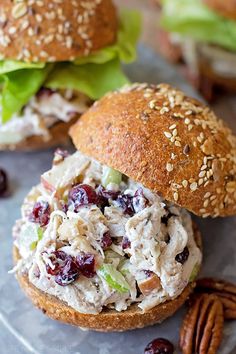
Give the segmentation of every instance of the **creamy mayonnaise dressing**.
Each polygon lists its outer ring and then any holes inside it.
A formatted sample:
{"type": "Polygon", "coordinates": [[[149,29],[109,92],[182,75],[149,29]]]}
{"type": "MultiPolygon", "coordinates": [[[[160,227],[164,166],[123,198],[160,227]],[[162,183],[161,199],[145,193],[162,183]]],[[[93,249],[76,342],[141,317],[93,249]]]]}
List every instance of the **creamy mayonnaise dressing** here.
{"type": "Polygon", "coordinates": [[[104,307],[114,308],[118,311],[126,310],[130,304],[135,303],[144,311],[170,299],[176,298],[184,289],[189,282],[194,268],[201,263],[202,255],[194,239],[191,217],[188,212],[181,208],[170,204],[145,187],[125,177],[119,185],[111,184],[106,187],[108,191],[119,191],[124,195],[134,196],[138,189],[142,194],[135,206],[133,215],[127,215],[116,200],[109,200],[109,205],[102,210],[99,206],[92,204],[82,206],[75,212],[70,206],[68,210],[63,210],[61,203],[66,197],[74,181],[88,184],[94,188],[101,184],[103,172],[103,165],[77,152],[63,160],[42,176],[42,183],[33,189],[24,202],[22,209],[22,219],[16,223],[14,235],[15,243],[23,260],[18,265],[17,270],[28,271],[29,281],[42,291],[55,296],[64,301],[70,306],[82,313],[100,313],[104,307]],[[94,255],[96,264],[96,275],[90,279],[80,274],[77,280],[66,286],[60,286],[55,281],[55,277],[47,273],[47,267],[51,261],[49,255],[56,250],[63,251],[70,256],[75,257],[82,252],[94,255]],[[29,221],[29,215],[36,201],[48,201],[51,209],[50,223],[44,228],[43,237],[38,242],[36,248],[32,250],[31,245],[36,239],[33,232],[25,233],[25,228],[30,230],[36,227],[35,223],[29,221]],[[112,287],[100,274],[99,269],[105,264],[109,264],[122,274],[129,286],[127,292],[121,292],[112,287]],[[102,238],[105,232],[110,232],[113,242],[107,250],[103,249],[101,245],[102,238]],[[182,252],[187,246],[189,255],[183,264],[175,260],[176,256],[182,252]],[[130,241],[127,248],[122,248],[122,241],[124,237],[130,241]],[[151,285],[153,278],[156,286],[151,285]],[[137,292],[137,285],[142,290],[137,292]]]}

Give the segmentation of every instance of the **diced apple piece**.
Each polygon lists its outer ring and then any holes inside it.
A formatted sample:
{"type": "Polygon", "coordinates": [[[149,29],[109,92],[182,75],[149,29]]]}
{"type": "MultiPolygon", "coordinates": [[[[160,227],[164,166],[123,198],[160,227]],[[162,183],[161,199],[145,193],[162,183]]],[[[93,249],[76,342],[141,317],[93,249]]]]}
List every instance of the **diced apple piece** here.
{"type": "Polygon", "coordinates": [[[71,220],[66,220],[62,223],[58,229],[59,240],[62,241],[68,241],[72,244],[73,242],[73,248],[77,247],[80,252],[90,253],[94,254],[94,250],[91,245],[89,241],[85,236],[85,233],[82,226],[80,222],[80,220],[74,219],[73,220],[69,219],[71,220]]]}
{"type": "Polygon", "coordinates": [[[62,224],[59,226],[58,231],[59,239],[63,241],[67,241],[71,242],[72,241],[78,236],[79,232],[77,225],[78,221],[75,219],[73,220],[64,220],[62,224]]]}
{"type": "Polygon", "coordinates": [[[161,284],[160,283],[160,279],[157,275],[153,273],[151,276],[143,280],[142,282],[138,283],[139,288],[143,295],[149,295],[153,290],[158,289],[159,289],[161,284]]]}
{"type": "Polygon", "coordinates": [[[54,192],[55,191],[55,187],[51,184],[50,184],[46,178],[44,178],[44,176],[46,173],[45,174],[41,176],[41,182],[45,189],[51,192],[54,192]]]}
{"type": "Polygon", "coordinates": [[[52,167],[52,169],[44,173],[41,177],[41,182],[45,189],[49,190],[51,192],[55,192],[56,190],[56,194],[59,198],[62,195],[65,189],[72,185],[88,166],[90,164],[90,160],[86,157],[82,155],[78,152],[66,158],[59,164],[52,167]]]}

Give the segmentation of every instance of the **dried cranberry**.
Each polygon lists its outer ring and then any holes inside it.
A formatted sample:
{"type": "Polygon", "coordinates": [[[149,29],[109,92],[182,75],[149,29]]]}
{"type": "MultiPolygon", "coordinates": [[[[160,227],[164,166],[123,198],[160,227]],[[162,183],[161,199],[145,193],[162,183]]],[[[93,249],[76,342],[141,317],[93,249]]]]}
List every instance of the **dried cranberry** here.
{"type": "Polygon", "coordinates": [[[61,250],[58,250],[54,252],[54,256],[55,255],[57,259],[64,260],[62,261],[66,260],[66,259],[68,256],[65,252],[61,250]]]}
{"type": "Polygon", "coordinates": [[[189,250],[187,246],[186,246],[182,252],[176,255],[175,260],[180,263],[183,264],[186,262],[189,256],[189,250]]]}
{"type": "Polygon", "coordinates": [[[130,240],[125,236],[124,236],[122,240],[122,249],[124,250],[128,248],[130,248],[131,244],[130,240]]]}
{"type": "Polygon", "coordinates": [[[73,205],[75,213],[76,212],[78,212],[79,207],[84,205],[93,204],[97,204],[98,200],[98,199],[97,195],[94,189],[90,186],[86,184],[80,184],[76,185],[71,189],[69,193],[68,200],[69,205],[73,205]]]}
{"type": "Polygon", "coordinates": [[[67,150],[63,150],[59,148],[54,152],[53,166],[57,165],[63,162],[65,158],[67,158],[69,156],[69,152],[67,150]]]}
{"type": "Polygon", "coordinates": [[[174,347],[172,343],[168,340],[163,338],[159,338],[155,339],[147,345],[147,346],[144,351],[144,354],[173,354],[174,352],[174,347]]]}
{"type": "Polygon", "coordinates": [[[109,202],[108,198],[109,199],[103,191],[105,191],[105,189],[101,186],[99,186],[96,191],[97,193],[97,203],[102,211],[104,211],[104,208],[108,206],[109,206],[109,202]]]}
{"type": "Polygon", "coordinates": [[[68,209],[68,205],[63,201],[60,201],[60,205],[61,209],[64,213],[67,213],[68,209]]]}
{"type": "Polygon", "coordinates": [[[144,272],[147,278],[150,278],[154,273],[152,271],[148,270],[144,270],[144,272]]]}
{"type": "Polygon", "coordinates": [[[32,211],[29,217],[29,220],[32,222],[37,223],[41,226],[46,226],[48,223],[50,219],[50,207],[48,203],[49,202],[42,201],[40,201],[35,203],[32,211]]]}
{"type": "Polygon", "coordinates": [[[54,153],[54,155],[58,155],[62,157],[63,158],[65,158],[69,156],[70,155],[68,151],[67,150],[63,150],[59,148],[57,148],[54,153]]]}
{"type": "Polygon", "coordinates": [[[36,278],[40,278],[40,270],[38,266],[36,266],[34,270],[34,275],[36,278]]]}
{"type": "Polygon", "coordinates": [[[47,88],[43,87],[38,91],[37,96],[39,99],[41,98],[48,97],[49,97],[57,91],[47,88]]]}
{"type": "Polygon", "coordinates": [[[109,199],[113,199],[112,200],[116,199],[120,192],[116,192],[107,190],[101,185],[99,185],[96,190],[98,198],[98,202],[97,203],[101,209],[103,211],[105,207],[109,206],[109,199]]]}
{"type": "Polygon", "coordinates": [[[0,169],[0,197],[4,195],[7,191],[8,187],[8,180],[6,172],[2,169],[0,169]]]}
{"type": "Polygon", "coordinates": [[[64,266],[67,258],[67,254],[63,251],[56,251],[52,253],[51,253],[49,257],[51,262],[53,266],[53,268],[51,268],[49,264],[46,265],[46,269],[48,274],[55,275],[59,274],[59,273],[64,266]]]}
{"type": "Polygon", "coordinates": [[[110,234],[109,231],[108,231],[104,233],[102,238],[100,242],[102,248],[105,250],[109,247],[110,247],[112,243],[112,239],[110,234]]]}
{"type": "Polygon", "coordinates": [[[79,270],[74,258],[73,257],[68,255],[63,251],[56,251],[51,253],[49,257],[52,264],[53,264],[53,268],[48,264],[47,263],[46,269],[48,274],[55,276],[55,282],[61,286],[65,286],[71,283],[77,279],[79,275],[79,270]]]}
{"type": "Polygon", "coordinates": [[[99,185],[97,189],[97,192],[98,196],[101,196],[108,200],[109,199],[115,200],[118,196],[120,194],[119,190],[118,192],[109,190],[107,190],[101,185],[99,185]]]}
{"type": "Polygon", "coordinates": [[[77,279],[79,275],[79,271],[76,263],[73,258],[74,257],[68,256],[67,255],[64,266],[60,269],[60,271],[55,277],[55,281],[58,285],[63,286],[69,285],[77,279]]]}
{"type": "Polygon", "coordinates": [[[133,207],[133,205],[132,201],[133,197],[131,195],[127,194],[121,194],[117,197],[116,201],[118,205],[118,206],[122,208],[124,213],[129,215],[132,216],[134,215],[135,211],[133,207]]]}
{"type": "Polygon", "coordinates": [[[54,268],[49,267],[51,266],[47,264],[46,266],[46,270],[48,274],[55,276],[56,275],[60,272],[59,263],[54,263],[55,268],[54,266],[54,268]]]}
{"type": "Polygon", "coordinates": [[[67,113],[67,117],[70,119],[72,119],[76,117],[77,115],[78,117],[78,112],[76,111],[71,111],[67,113]]]}
{"type": "Polygon", "coordinates": [[[143,190],[144,189],[140,188],[135,192],[133,199],[133,207],[136,213],[137,212],[138,212],[144,209],[145,209],[148,204],[148,200],[144,195],[143,190]]]}
{"type": "Polygon", "coordinates": [[[94,277],[96,273],[95,270],[95,259],[93,254],[85,253],[81,253],[80,255],[76,257],[76,262],[79,270],[85,277],[90,278],[94,277]]]}

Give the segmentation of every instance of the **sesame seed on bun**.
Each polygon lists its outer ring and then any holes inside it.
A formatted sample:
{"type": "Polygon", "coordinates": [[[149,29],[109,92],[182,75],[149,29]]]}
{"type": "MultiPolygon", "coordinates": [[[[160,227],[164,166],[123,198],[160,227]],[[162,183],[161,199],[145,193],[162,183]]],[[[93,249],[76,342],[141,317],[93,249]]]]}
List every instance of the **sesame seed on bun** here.
{"type": "Polygon", "coordinates": [[[1,4],[0,13],[0,47],[1,59],[11,59],[30,62],[41,62],[72,61],[76,58],[85,56],[109,45],[113,44],[116,40],[118,21],[116,10],[111,0],[74,0],[70,1],[56,0],[39,0],[17,1],[6,0],[1,4]]]}
{"type": "Polygon", "coordinates": [[[112,93],[108,94],[92,106],[70,130],[70,134],[77,149],[83,153],[119,171],[150,189],[160,194],[166,199],[185,208],[202,217],[209,217],[226,216],[236,214],[236,138],[225,124],[217,118],[210,108],[196,100],[187,96],[182,92],[166,84],[155,85],[143,84],[134,84],[112,93]]]}

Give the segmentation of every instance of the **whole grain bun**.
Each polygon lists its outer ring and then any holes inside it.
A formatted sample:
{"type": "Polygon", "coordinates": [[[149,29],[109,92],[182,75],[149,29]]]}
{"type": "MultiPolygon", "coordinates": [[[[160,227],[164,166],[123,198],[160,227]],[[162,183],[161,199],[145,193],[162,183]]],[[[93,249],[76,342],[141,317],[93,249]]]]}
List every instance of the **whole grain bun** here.
{"type": "Polygon", "coordinates": [[[89,0],[57,1],[59,0],[19,1],[5,0],[1,3],[0,14],[0,35],[2,39],[0,42],[0,48],[1,58],[4,58],[34,62],[49,62],[73,60],[78,57],[83,57],[100,49],[112,44],[116,41],[118,22],[116,10],[111,0],[89,0]]]}
{"type": "MultiPolygon", "coordinates": [[[[181,294],[175,299],[161,304],[145,312],[144,312],[135,304],[130,306],[126,311],[120,312],[107,309],[96,315],[90,314],[82,314],[54,296],[44,293],[29,282],[27,274],[20,274],[18,271],[17,275],[17,279],[21,287],[36,307],[42,310],[44,314],[55,320],[56,320],[83,328],[106,332],[118,332],[140,328],[158,323],[173,315],[185,302],[195,287],[195,283],[189,283],[181,294]]],[[[201,234],[194,223],[194,234],[197,245],[202,248],[201,234]]],[[[20,258],[18,250],[15,246],[13,249],[13,258],[15,264],[20,258]]]]}
{"type": "Polygon", "coordinates": [[[16,144],[0,144],[0,151],[23,151],[27,152],[28,151],[41,150],[50,148],[55,147],[59,145],[64,145],[69,143],[69,139],[68,132],[69,128],[78,120],[78,116],[68,122],[63,122],[61,121],[54,124],[49,130],[49,136],[46,137],[41,135],[35,135],[31,136],[16,144]]]}
{"type": "Polygon", "coordinates": [[[165,84],[156,85],[142,84],[133,84],[113,93],[108,94],[89,109],[70,130],[71,137],[78,150],[106,165],[118,170],[132,179],[161,195],[166,199],[187,209],[200,216],[224,216],[236,214],[236,138],[225,124],[216,118],[215,114],[209,108],[193,98],[187,97],[184,93],[165,84]]]}
{"type": "Polygon", "coordinates": [[[225,17],[229,19],[236,20],[236,0],[223,0],[225,1],[219,0],[203,0],[208,7],[209,7],[220,15],[225,17]]]}

